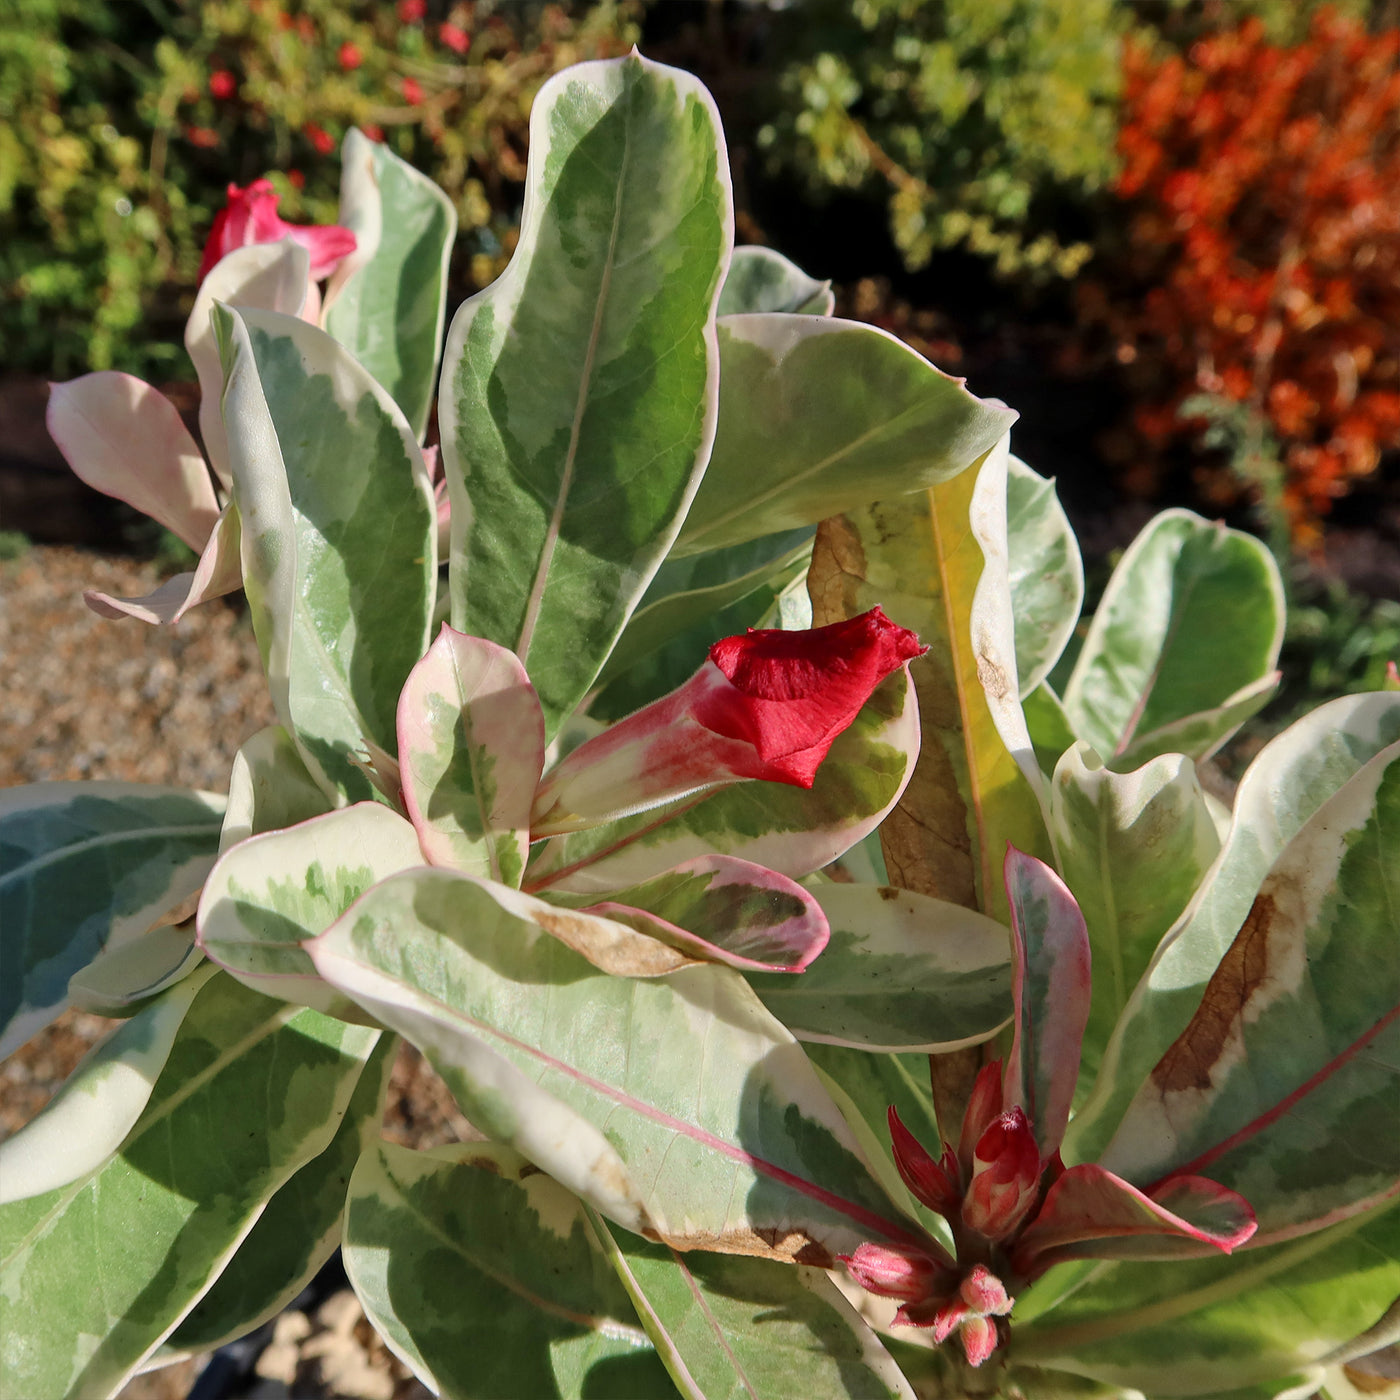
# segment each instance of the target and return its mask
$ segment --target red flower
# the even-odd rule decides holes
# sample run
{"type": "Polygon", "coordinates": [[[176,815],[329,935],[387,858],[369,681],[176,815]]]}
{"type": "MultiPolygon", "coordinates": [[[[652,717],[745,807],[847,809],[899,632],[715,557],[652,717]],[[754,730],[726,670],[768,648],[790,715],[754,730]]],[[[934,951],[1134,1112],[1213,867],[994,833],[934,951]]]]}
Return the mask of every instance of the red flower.
{"type": "Polygon", "coordinates": [[[307,122],[302,131],[319,154],[328,154],[334,149],[335,141],[319,124],[307,122]]]}
{"type": "Polygon", "coordinates": [[[222,69],[216,69],[211,73],[209,81],[209,90],[212,97],[217,100],[222,101],[233,97],[237,89],[237,83],[232,73],[222,69]]]}
{"type": "Polygon", "coordinates": [[[719,641],[711,648],[709,661],[684,685],[574,750],[544,781],[537,795],[531,834],[537,838],[587,826],[705,789],[743,779],[760,779],[809,788],[833,741],[850,725],[879,682],[924,650],[913,633],[892,623],[878,608],[854,619],[807,631],[755,630],[719,641]]]}
{"type": "Polygon", "coordinates": [[[471,36],[457,25],[450,22],[446,22],[439,26],[438,36],[441,43],[459,55],[464,56],[468,53],[471,45],[471,36]]]}
{"type": "Polygon", "coordinates": [[[352,42],[346,41],[340,45],[338,52],[338,62],[343,71],[351,71],[359,67],[363,61],[363,55],[358,46],[352,42]]]}
{"type": "MultiPolygon", "coordinates": [[[[263,242],[272,242],[289,237],[308,249],[311,258],[310,275],[315,281],[327,276],[342,259],[355,250],[355,237],[349,230],[339,226],[300,226],[287,223],[277,213],[279,197],[268,179],[259,179],[242,190],[232,183],[228,187],[226,207],[217,213],[205,249],[199,273],[201,281],[219,260],[237,248],[263,242]]],[[[329,142],[330,138],[322,131],[321,136],[329,142]]]]}
{"type": "Polygon", "coordinates": [[[187,126],[184,131],[185,138],[190,144],[203,149],[211,149],[216,147],[221,143],[218,134],[210,128],[204,127],[187,126]]]}
{"type": "Polygon", "coordinates": [[[397,7],[398,17],[401,23],[408,24],[420,22],[426,14],[426,0],[399,0],[397,7]]]}
{"type": "Polygon", "coordinates": [[[409,105],[414,106],[421,104],[423,97],[423,91],[421,86],[413,77],[405,77],[402,82],[402,93],[405,100],[409,105]]]}

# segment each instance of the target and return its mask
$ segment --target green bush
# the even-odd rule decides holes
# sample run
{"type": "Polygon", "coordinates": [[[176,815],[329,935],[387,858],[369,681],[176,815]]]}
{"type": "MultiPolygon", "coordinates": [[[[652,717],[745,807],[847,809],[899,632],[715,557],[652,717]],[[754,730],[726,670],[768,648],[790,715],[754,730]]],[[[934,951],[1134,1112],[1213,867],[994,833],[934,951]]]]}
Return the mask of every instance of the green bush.
{"type": "Polygon", "coordinates": [[[478,284],[496,275],[512,244],[529,106],[548,75],[579,60],[623,52],[636,38],[637,5],[628,0],[589,5],[375,3],[371,0],[239,0],[235,3],[153,0],[112,5],[99,0],[11,0],[11,19],[0,30],[0,330],[8,367],[65,377],[87,369],[118,368],[156,379],[187,373],[179,335],[191,304],[203,240],[230,180],[243,184],[269,174],[282,196],[282,214],[291,221],[334,222],[341,136],[352,124],[384,137],[395,152],[431,172],[459,209],[463,277],[478,284]]]}
{"type": "Polygon", "coordinates": [[[897,0],[818,0],[790,11],[777,42],[791,53],[780,80],[784,106],[758,137],[775,164],[802,172],[813,189],[887,189],[892,233],[910,269],[925,265],[936,250],[958,245],[995,258],[999,272],[1073,274],[1090,253],[1086,244],[1065,244],[1031,218],[1036,198],[1054,193],[1078,196],[1101,187],[1113,173],[1120,41],[1130,14],[1118,0],[897,0]]]}

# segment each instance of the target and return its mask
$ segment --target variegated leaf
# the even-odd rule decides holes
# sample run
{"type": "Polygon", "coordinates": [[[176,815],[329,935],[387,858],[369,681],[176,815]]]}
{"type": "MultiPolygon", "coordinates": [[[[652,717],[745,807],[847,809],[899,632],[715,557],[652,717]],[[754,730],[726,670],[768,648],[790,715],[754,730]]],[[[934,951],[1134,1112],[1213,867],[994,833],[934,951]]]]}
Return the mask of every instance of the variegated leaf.
{"type": "Polygon", "coordinates": [[[191,1003],[215,970],[207,965],[120,1026],[84,1058],[45,1108],[31,1121],[0,1144],[0,1205],[43,1194],[94,1172],[115,1152],[143,1112],[191,1003]]]}
{"type": "Polygon", "coordinates": [[[223,854],[204,887],[197,917],[200,945],[209,957],[254,990],[359,1020],[357,1009],[321,981],[301,944],[330,926],[367,888],[391,874],[423,863],[413,827],[403,818],[376,803],[363,803],[243,841],[223,854]]]}
{"type": "Polygon", "coordinates": [[[1248,1197],[1260,1221],[1259,1243],[1294,1237],[1362,1212],[1400,1191],[1400,752],[1400,742],[1380,751],[1319,809],[1274,862],[1239,932],[1205,988],[1196,1014],[1143,1084],[1100,1158],[1106,1167],[1140,1182],[1203,1174],[1248,1197]]]}
{"type": "Polygon", "coordinates": [[[435,510],[426,464],[403,415],[388,394],[331,337],[300,320],[272,313],[218,308],[214,312],[226,380],[224,403],[236,502],[243,524],[243,575],[275,710],[296,741],[308,769],[338,805],[372,795],[362,764],[377,751],[393,752],[397,700],[408,673],[427,648],[436,581],[435,510]]]}
{"type": "Polygon", "coordinates": [[[398,750],[405,806],[428,861],[519,887],[528,851],[530,812],[545,760],[545,725],[538,699],[517,656],[494,643],[460,634],[446,626],[409,676],[398,705],[398,750]]]}
{"type": "Polygon", "coordinates": [[[1005,915],[1001,868],[1008,840],[1033,853],[1050,855],[1037,789],[1043,784],[1019,702],[1005,521],[1007,444],[1002,440],[980,465],[921,494],[889,499],[824,523],[819,531],[809,583],[816,622],[851,616],[878,602],[893,620],[916,631],[930,650],[910,665],[921,714],[923,749],[908,788],[880,832],[891,883],[993,915],[1005,915]],[[965,626],[951,627],[949,618],[966,618],[965,626]]]}
{"type": "Polygon", "coordinates": [[[154,1359],[160,1361],[211,1350],[250,1333],[283,1310],[304,1290],[340,1243],[348,1183],[359,1159],[379,1146],[385,1098],[399,1042],[395,1036],[381,1036],[370,1053],[333,1138],[324,1149],[301,1167],[277,1190],[216,1280],[171,1334],[154,1359]]]}
{"type": "Polygon", "coordinates": [[[806,968],[826,947],[830,927],[819,903],[795,881],[751,862],[714,854],[689,860],[641,885],[614,892],[608,900],[593,903],[590,896],[555,896],[557,901],[629,925],[695,958],[720,962],[739,969],[795,974],[806,968]]]}
{"type": "Polygon", "coordinates": [[[198,377],[201,395],[198,426],[211,466],[225,489],[233,486],[228,443],[221,407],[225,379],[211,317],[216,304],[260,309],[296,316],[302,313],[314,288],[309,276],[309,251],[289,237],[273,243],[259,243],[237,248],[220,259],[201,283],[184,333],[185,346],[198,377]]]}
{"type": "Polygon", "coordinates": [[[985,1041],[1009,1022],[1012,1010],[1008,935],[1005,926],[963,907],[891,887],[825,883],[812,891],[831,922],[831,940],[821,956],[797,978],[751,975],[750,982],[768,1009],[800,1039],[881,1052],[945,1052],[985,1041]]]}
{"type": "Polygon", "coordinates": [[[624,1288],[615,1277],[579,1200],[508,1147],[483,1142],[418,1153],[384,1143],[361,1159],[350,1184],[344,1257],[354,1287],[381,1336],[432,1390],[464,1400],[514,1395],[576,1400],[595,1395],[665,1396],[674,1393],[624,1288]]]}
{"type": "Polygon", "coordinates": [[[400,159],[383,142],[374,142],[352,127],[343,141],[339,224],[356,234],[357,248],[343,273],[338,268],[328,288],[322,324],[396,400],[419,439],[423,438],[434,393],[445,318],[448,263],[458,224],[453,202],[435,183],[400,159]]]}
{"type": "Polygon", "coordinates": [[[1060,657],[1078,621],[1084,594],[1083,564],[1075,534],[1059,502],[1053,480],[1042,477],[1013,454],[1008,458],[1006,523],[1019,693],[1023,702],[1040,685],[1060,657]]]}
{"type": "Polygon", "coordinates": [[[674,548],[678,557],[725,547],[779,531],[809,525],[872,500],[926,488],[961,473],[1004,436],[1017,415],[1003,406],[980,400],[891,334],[862,323],[815,316],[771,313],[725,317],[719,326],[721,385],[719,423],[710,463],[674,548]]]}
{"type": "Polygon", "coordinates": [[[1195,1013],[1204,990],[1245,921],[1262,882],[1278,855],[1327,800],[1384,747],[1400,740],[1400,694],[1374,693],[1340,698],[1321,707],[1267,744],[1244,774],[1236,795],[1231,824],[1220,853],[1190,904],[1164,938],[1115,1027],[1092,1092],[1077,1113],[1065,1142],[1065,1161],[1093,1160],[1099,1156],[1121,1119],[1127,1105],[1195,1013]]]}
{"type": "Polygon", "coordinates": [[[1095,1067],[1129,995],[1150,961],[1159,941],[1187,905],[1220,849],[1220,839],[1191,761],[1182,755],[1164,755],[1129,773],[1113,773],[1090,746],[1081,741],[1061,757],[1051,784],[1051,822],[1062,873],[1079,906],[1088,929],[1095,973],[1085,1044],[1085,1070],[1095,1067]]]}
{"type": "Polygon", "coordinates": [[[1284,602],[1279,572],[1267,548],[1253,537],[1204,520],[1184,509],[1160,513],[1128,549],[1111,577],[1064,693],[1064,707],[1077,736],[1090,742],[1111,766],[1137,767],[1162,752],[1181,751],[1196,759],[1207,755],[1268,698],[1283,632],[1284,602]]]}
{"type": "Polygon", "coordinates": [[[739,975],[723,967],[697,966],[648,980],[602,975],[559,940],[509,909],[497,893],[493,912],[482,908],[492,888],[451,872],[428,869],[393,877],[372,889],[309,949],[323,977],[423,1050],[469,1116],[486,1134],[515,1148],[625,1228],[653,1231],[680,1248],[704,1247],[820,1262],[864,1239],[907,1235],[866,1168],[853,1138],[791,1036],[765,1012],[739,975]]]}
{"type": "Polygon", "coordinates": [[[783,255],[772,249],[760,246],[735,247],[723,285],[717,309],[718,315],[766,312],[782,312],[829,316],[835,307],[830,280],[818,281],[810,277],[783,255]]]}
{"type": "Polygon", "coordinates": [[[914,1400],[913,1392],[878,1338],[822,1269],[692,1250],[684,1254],[612,1227],[590,1212],[591,1222],[680,1393],[689,1400],[750,1400],[800,1395],[806,1400],[840,1400],[857,1395],[874,1400],[914,1400]]]}
{"type": "Polygon", "coordinates": [[[53,1019],[67,1003],[69,979],[108,947],[117,948],[142,935],[199,890],[214,862],[224,798],[181,789],[116,782],[53,782],[12,788],[0,793],[0,942],[7,974],[0,981],[0,1055],[6,1055],[53,1019]]]}
{"type": "Polygon", "coordinates": [[[269,1000],[216,973],[204,986],[186,1015],[144,1112],[117,1152],[96,1170],[61,1188],[0,1208],[0,1295],[5,1301],[4,1327],[0,1329],[0,1394],[34,1400],[77,1400],[113,1394],[171,1332],[210,1285],[278,1188],[331,1142],[377,1033],[269,1000]]]}
{"type": "Polygon", "coordinates": [[[712,315],[732,243],[731,193],[717,111],[696,78],[634,56],[578,65],[550,79],[535,98],[520,241],[507,271],[459,309],[449,333],[440,394],[443,457],[452,504],[451,625],[517,651],[539,693],[551,735],[584,695],[681,524],[713,441],[719,374],[712,315]]]}
{"type": "Polygon", "coordinates": [[[220,855],[251,836],[290,827],[328,812],[330,801],[308,771],[290,735],[278,724],[259,730],[242,745],[235,756],[231,770],[229,798],[220,839],[220,855]]]}
{"type": "Polygon", "coordinates": [[[1005,1071],[1004,1103],[1021,1105],[1033,1130],[1043,1161],[1058,1151],[1068,1121],[1078,1079],[1081,1043],[1090,1008],[1091,969],[1089,939],[1082,914],[1067,887],[1046,864],[1012,847],[1006,852],[1005,881],[1011,917],[1012,947],[1012,989],[1015,1006],[1014,1038],[1005,1071]]]}

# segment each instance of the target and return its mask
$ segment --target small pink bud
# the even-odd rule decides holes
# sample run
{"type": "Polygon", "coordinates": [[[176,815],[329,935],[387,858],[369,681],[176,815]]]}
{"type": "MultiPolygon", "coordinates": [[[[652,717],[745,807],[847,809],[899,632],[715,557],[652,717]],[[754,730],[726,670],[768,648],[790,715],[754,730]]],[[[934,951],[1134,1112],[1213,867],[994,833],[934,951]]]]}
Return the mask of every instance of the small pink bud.
{"type": "Polygon", "coordinates": [[[951,1270],[944,1263],[923,1252],[908,1248],[864,1243],[851,1256],[839,1256],[857,1283],[873,1293],[910,1302],[919,1302],[950,1281],[951,1270]]]}
{"type": "Polygon", "coordinates": [[[1000,1279],[984,1265],[978,1263],[959,1284],[959,1294],[971,1310],[982,1315],[1005,1315],[1010,1313],[1013,1303],[1000,1279]]]}
{"type": "Polygon", "coordinates": [[[962,1212],[963,1222],[989,1239],[1000,1241],[1012,1236],[1033,1208],[1038,1198],[1041,1162],[1034,1135],[1022,1109],[1017,1105],[994,1120],[979,1138],[974,1152],[972,1175],[964,1197],[962,1212]]]}
{"type": "Polygon", "coordinates": [[[963,1172],[970,1175],[974,1151],[979,1140],[990,1124],[1001,1114],[1003,1106],[1002,1079],[1002,1062],[996,1059],[984,1066],[977,1076],[964,1116],[957,1153],[963,1172]]]}
{"type": "Polygon", "coordinates": [[[945,1152],[941,1161],[936,1161],[901,1121],[895,1106],[890,1106],[887,1114],[895,1163],[902,1179],[919,1202],[950,1219],[961,1203],[961,1188],[956,1157],[950,1150],[945,1152]]]}
{"type": "Polygon", "coordinates": [[[471,36],[459,26],[450,22],[446,22],[440,25],[438,33],[440,42],[459,55],[467,55],[471,45],[471,36]]]}
{"type": "Polygon", "coordinates": [[[995,1324],[986,1317],[971,1317],[962,1324],[959,1335],[967,1361],[973,1367],[980,1367],[993,1353],[997,1344],[998,1336],[995,1324]]]}

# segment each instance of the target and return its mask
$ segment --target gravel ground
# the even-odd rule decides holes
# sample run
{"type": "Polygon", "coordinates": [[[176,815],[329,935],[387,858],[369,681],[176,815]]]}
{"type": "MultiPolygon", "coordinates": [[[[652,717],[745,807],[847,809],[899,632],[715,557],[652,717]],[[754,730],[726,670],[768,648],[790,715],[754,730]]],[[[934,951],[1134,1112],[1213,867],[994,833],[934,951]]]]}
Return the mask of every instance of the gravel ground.
{"type": "MultiPolygon", "coordinates": [[[[4,675],[0,733],[0,787],[52,780],[107,779],[196,787],[224,794],[233,757],[246,738],[274,720],[247,611],[242,602],[219,601],[200,607],[171,629],[100,619],[83,604],[82,589],[92,586],[123,597],[148,593],[162,580],[155,564],[60,547],[33,547],[16,559],[0,562],[0,675],[4,675]]],[[[348,1290],[341,1290],[309,1312],[290,1311],[279,1317],[273,1342],[260,1358],[251,1398],[344,1397],[348,1400],[420,1400],[428,1394],[384,1348],[348,1290]]],[[[33,1118],[112,1022],[97,1016],[68,1012],[0,1067],[0,1139],[33,1118]]],[[[406,1045],[394,1065],[384,1135],[407,1146],[427,1148],[474,1135],[437,1075],[406,1045]]],[[[202,1357],[134,1379],[121,1393],[121,1400],[182,1400],[204,1365],[202,1357]]]]}

